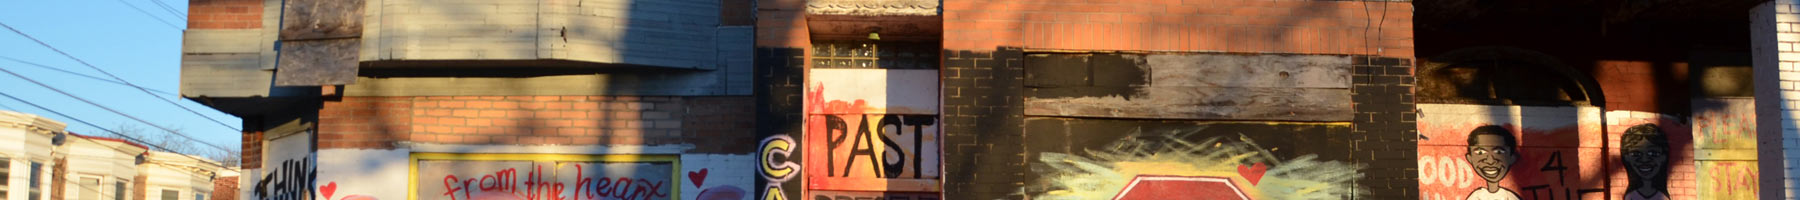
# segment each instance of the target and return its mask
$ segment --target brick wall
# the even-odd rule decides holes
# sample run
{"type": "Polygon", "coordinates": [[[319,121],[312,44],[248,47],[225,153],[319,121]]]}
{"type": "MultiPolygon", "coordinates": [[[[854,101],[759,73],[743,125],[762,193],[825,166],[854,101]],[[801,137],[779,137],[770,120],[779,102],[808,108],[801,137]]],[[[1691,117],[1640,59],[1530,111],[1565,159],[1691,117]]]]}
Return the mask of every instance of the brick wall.
{"type": "Polygon", "coordinates": [[[1800,186],[1788,183],[1800,181],[1800,168],[1794,160],[1800,160],[1800,137],[1794,136],[1800,129],[1794,124],[1800,124],[1800,120],[1795,111],[1800,111],[1800,80],[1800,70],[1795,67],[1800,61],[1800,50],[1795,47],[1800,41],[1800,21],[1800,2],[1789,0],[1779,0],[1765,3],[1750,11],[1753,59],[1753,69],[1757,132],[1758,140],[1758,156],[1760,171],[1760,197],[1764,199],[1798,198],[1800,186]]]}
{"type": "Polygon", "coordinates": [[[1351,162],[1365,164],[1370,168],[1361,171],[1366,175],[1356,183],[1372,191],[1371,199],[1417,199],[1419,194],[1417,155],[1418,134],[1414,98],[1413,64],[1409,59],[1382,57],[1356,57],[1352,78],[1352,98],[1355,115],[1352,125],[1354,129],[1349,139],[1352,144],[1351,162]]]}
{"type": "MultiPolygon", "coordinates": [[[[241,155],[242,157],[240,165],[241,169],[249,170],[250,169],[257,169],[261,168],[262,160],[262,142],[264,131],[254,131],[251,127],[258,127],[256,126],[244,126],[246,131],[241,137],[241,155]]],[[[253,121],[253,119],[247,119],[243,121],[253,121]]]]}
{"type": "Polygon", "coordinates": [[[237,200],[239,176],[225,176],[223,177],[218,177],[214,179],[213,190],[209,196],[210,199],[215,200],[237,200]]]}
{"type": "Polygon", "coordinates": [[[189,0],[188,23],[187,28],[192,29],[254,29],[262,27],[262,13],[263,9],[262,0],[189,0]]]}
{"type": "Polygon", "coordinates": [[[1030,183],[1020,181],[1027,179],[1030,160],[1024,145],[1013,145],[1025,140],[1023,129],[1023,51],[1016,48],[1003,48],[990,51],[947,50],[942,54],[944,61],[942,71],[942,120],[943,146],[942,161],[945,168],[943,172],[944,196],[948,199],[1019,199],[1018,188],[1030,183]]]}
{"type": "Polygon", "coordinates": [[[739,138],[748,136],[751,116],[747,114],[751,106],[746,97],[665,97],[609,96],[436,96],[432,97],[347,97],[325,102],[319,114],[319,149],[348,148],[392,148],[397,141],[449,144],[589,145],[626,144],[635,145],[692,144],[700,148],[695,151],[722,152],[741,152],[752,148],[746,145],[733,144],[719,138],[739,138]]]}
{"type": "Polygon", "coordinates": [[[1377,55],[1406,58],[1413,58],[1412,23],[1412,7],[1410,2],[1315,1],[1227,0],[1126,0],[1084,1],[1001,0],[955,0],[943,2],[944,48],[955,50],[985,50],[1000,46],[1051,49],[1199,51],[1377,55]]]}
{"type": "MultiPolygon", "coordinates": [[[[131,194],[133,200],[146,200],[148,193],[147,182],[147,175],[138,175],[133,178],[132,185],[132,190],[131,194]]],[[[232,179],[233,181],[238,180],[236,179],[232,179]]]]}
{"type": "MultiPolygon", "coordinates": [[[[802,138],[801,126],[803,119],[803,90],[806,52],[804,48],[759,47],[756,49],[754,82],[756,131],[757,141],[776,137],[802,138]]],[[[756,188],[784,188],[781,199],[804,199],[801,192],[804,187],[798,177],[785,182],[767,181],[756,181],[756,188]]],[[[803,150],[795,148],[785,158],[788,162],[801,163],[803,150]]],[[[767,166],[768,158],[762,157],[770,153],[759,150],[758,166],[767,166]]],[[[756,199],[765,199],[771,190],[759,189],[754,191],[756,199]]],[[[797,172],[793,177],[803,176],[805,174],[797,172]]]]}

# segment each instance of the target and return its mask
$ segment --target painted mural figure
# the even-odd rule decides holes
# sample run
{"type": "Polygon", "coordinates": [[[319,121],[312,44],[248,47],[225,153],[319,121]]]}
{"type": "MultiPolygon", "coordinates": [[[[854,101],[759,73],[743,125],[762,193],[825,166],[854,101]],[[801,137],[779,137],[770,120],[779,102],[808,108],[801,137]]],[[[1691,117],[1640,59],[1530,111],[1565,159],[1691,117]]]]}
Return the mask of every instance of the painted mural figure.
{"type": "Polygon", "coordinates": [[[1517,193],[1501,186],[1500,181],[1505,178],[1511,167],[1518,159],[1516,151],[1517,145],[1517,140],[1511,131],[1497,125],[1487,125],[1475,129],[1468,134],[1468,150],[1465,155],[1467,160],[1480,176],[1486,180],[1487,185],[1470,193],[1467,199],[1472,200],[1520,200],[1517,193]]]}
{"type": "Polygon", "coordinates": [[[1668,177],[1668,156],[1669,143],[1665,134],[1654,124],[1642,124],[1630,128],[1622,135],[1620,150],[1623,154],[1621,158],[1623,163],[1628,171],[1629,185],[1624,197],[1628,200],[1664,200],[1668,199],[1666,186],[1668,177]]]}

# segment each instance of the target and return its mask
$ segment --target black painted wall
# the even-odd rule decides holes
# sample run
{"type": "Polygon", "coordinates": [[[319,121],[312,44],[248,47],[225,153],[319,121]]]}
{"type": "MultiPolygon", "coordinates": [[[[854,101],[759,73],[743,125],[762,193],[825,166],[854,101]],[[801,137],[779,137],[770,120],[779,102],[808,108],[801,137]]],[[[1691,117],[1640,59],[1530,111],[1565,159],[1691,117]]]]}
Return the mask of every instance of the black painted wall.
{"type": "Polygon", "coordinates": [[[1370,166],[1365,172],[1366,176],[1356,182],[1370,190],[1369,199],[1418,199],[1417,141],[1418,137],[1414,96],[1415,81],[1412,61],[1408,59],[1358,56],[1353,58],[1356,62],[1353,67],[1352,86],[1354,109],[1357,113],[1352,124],[1353,130],[1350,142],[1353,162],[1370,166]]]}
{"type": "MultiPolygon", "coordinates": [[[[801,127],[803,120],[803,91],[805,70],[804,49],[792,48],[757,48],[754,63],[754,93],[757,102],[756,109],[757,123],[755,132],[759,141],[766,141],[783,136],[791,137],[797,141],[802,136],[801,127]]],[[[764,199],[773,186],[784,192],[784,199],[802,199],[803,186],[800,180],[803,174],[801,169],[793,169],[793,174],[789,175],[786,182],[775,182],[768,174],[761,172],[764,165],[780,165],[769,161],[783,161],[802,164],[802,152],[800,148],[792,148],[787,156],[764,151],[763,144],[758,144],[758,170],[754,199],[764,199]]]]}

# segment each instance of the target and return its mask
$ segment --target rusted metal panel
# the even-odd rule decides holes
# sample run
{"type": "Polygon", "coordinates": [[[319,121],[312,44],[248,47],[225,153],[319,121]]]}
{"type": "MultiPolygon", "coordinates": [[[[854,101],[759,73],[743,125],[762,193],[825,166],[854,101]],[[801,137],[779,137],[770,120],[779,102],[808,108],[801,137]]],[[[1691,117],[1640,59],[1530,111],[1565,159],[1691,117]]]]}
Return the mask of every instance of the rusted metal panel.
{"type": "Polygon", "coordinates": [[[1136,90],[1136,94],[1125,96],[1068,97],[1057,93],[1074,93],[1078,94],[1095,93],[1087,90],[1117,91],[1122,88],[1100,87],[1069,87],[1065,88],[1039,88],[1027,89],[1025,114],[1037,116],[1100,117],[1111,118],[1186,119],[1272,120],[1291,121],[1351,121],[1354,117],[1350,99],[1351,95],[1349,89],[1303,88],[1249,88],[1227,87],[1144,87],[1128,89],[1136,90]],[[1053,98],[1043,98],[1039,96],[1056,96],[1053,98]]]}
{"type": "Polygon", "coordinates": [[[280,35],[280,40],[298,40],[344,38],[360,37],[363,31],[363,16],[364,0],[285,0],[280,35]]]}
{"type": "Polygon", "coordinates": [[[358,57],[361,43],[359,39],[351,38],[349,39],[340,39],[285,41],[281,46],[275,82],[277,86],[302,86],[343,85],[355,83],[358,67],[358,57]]]}

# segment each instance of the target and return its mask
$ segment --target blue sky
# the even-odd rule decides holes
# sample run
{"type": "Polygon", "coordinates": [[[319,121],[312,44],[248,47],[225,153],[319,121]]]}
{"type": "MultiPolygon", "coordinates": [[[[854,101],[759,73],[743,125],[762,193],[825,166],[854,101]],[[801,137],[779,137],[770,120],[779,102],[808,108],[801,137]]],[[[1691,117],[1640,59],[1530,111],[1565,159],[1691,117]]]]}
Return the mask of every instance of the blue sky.
{"type": "MultiPolygon", "coordinates": [[[[172,14],[150,0],[0,0],[0,22],[10,26],[128,81],[148,88],[170,92],[179,92],[180,51],[185,19],[187,0],[161,0],[181,15],[172,14]],[[123,3],[133,4],[144,12],[135,10],[123,3]],[[173,28],[151,17],[167,21],[173,28]]],[[[0,69],[10,70],[119,111],[167,127],[179,129],[184,133],[207,142],[234,149],[239,148],[239,133],[240,119],[173,95],[163,94],[150,95],[127,86],[104,82],[0,59],[0,69]],[[221,125],[154,98],[171,100],[227,124],[221,125]]],[[[0,74],[0,91],[110,129],[127,123],[143,129],[154,137],[166,132],[57,93],[10,75],[0,74]]],[[[103,78],[103,74],[10,31],[0,28],[0,55],[103,78]]],[[[0,110],[13,110],[48,117],[69,124],[68,130],[84,134],[108,136],[107,132],[0,96],[0,110]]]]}

